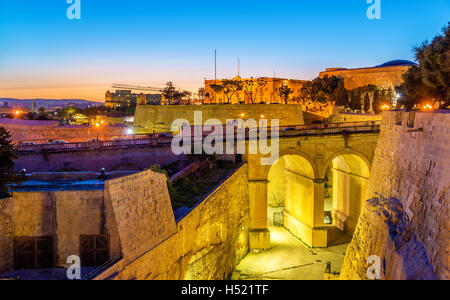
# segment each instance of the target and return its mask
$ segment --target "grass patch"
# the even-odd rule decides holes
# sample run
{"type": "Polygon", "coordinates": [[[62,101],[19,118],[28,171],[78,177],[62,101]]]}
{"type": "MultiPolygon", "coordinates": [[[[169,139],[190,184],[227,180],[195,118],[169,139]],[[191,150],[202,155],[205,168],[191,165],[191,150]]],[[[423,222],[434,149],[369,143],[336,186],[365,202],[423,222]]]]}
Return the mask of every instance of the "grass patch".
{"type": "Polygon", "coordinates": [[[173,209],[176,209],[182,207],[192,207],[201,200],[221,182],[229,176],[237,167],[237,165],[228,161],[208,161],[208,163],[202,164],[202,167],[194,173],[182,178],[181,178],[174,183],[169,185],[169,191],[171,198],[173,209]]]}

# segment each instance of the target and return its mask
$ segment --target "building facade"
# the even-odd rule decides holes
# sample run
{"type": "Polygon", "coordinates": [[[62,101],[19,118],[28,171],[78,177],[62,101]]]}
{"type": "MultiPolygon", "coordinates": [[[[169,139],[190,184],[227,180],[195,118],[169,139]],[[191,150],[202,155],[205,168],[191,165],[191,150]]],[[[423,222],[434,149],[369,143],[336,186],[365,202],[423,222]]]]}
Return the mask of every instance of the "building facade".
{"type": "Polygon", "coordinates": [[[230,80],[225,79],[217,80],[205,80],[205,99],[204,103],[209,104],[215,103],[218,104],[258,104],[263,103],[267,104],[276,103],[295,103],[295,99],[299,96],[301,88],[306,81],[280,78],[269,78],[265,77],[244,79],[238,76],[230,80]],[[279,91],[283,88],[290,91],[287,96],[286,96],[279,91]]]}
{"type": "Polygon", "coordinates": [[[161,102],[161,94],[149,94],[139,93],[141,94],[134,93],[130,90],[116,90],[115,93],[112,93],[108,90],[105,94],[105,106],[108,108],[115,108],[135,106],[139,104],[142,105],[148,104],[149,105],[159,105],[161,102]]]}
{"type": "Polygon", "coordinates": [[[326,71],[320,73],[318,77],[335,76],[343,78],[345,87],[347,90],[351,90],[368,85],[375,85],[385,89],[394,88],[402,83],[402,76],[408,71],[411,66],[416,64],[412,62],[403,60],[394,60],[381,65],[373,67],[351,69],[343,68],[327,68],[326,71]]]}

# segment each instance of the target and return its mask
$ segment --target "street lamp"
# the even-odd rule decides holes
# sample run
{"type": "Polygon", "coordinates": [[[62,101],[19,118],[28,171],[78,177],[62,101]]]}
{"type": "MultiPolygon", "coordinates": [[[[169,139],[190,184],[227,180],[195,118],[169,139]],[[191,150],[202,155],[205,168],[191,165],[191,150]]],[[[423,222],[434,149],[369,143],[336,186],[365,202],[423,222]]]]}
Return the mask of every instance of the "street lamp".
{"type": "Polygon", "coordinates": [[[390,110],[391,107],[389,106],[391,105],[385,104],[381,106],[381,110],[385,111],[390,110]]]}
{"type": "Polygon", "coordinates": [[[424,112],[425,111],[431,111],[433,110],[433,106],[429,103],[425,103],[422,108],[424,112]]]}
{"type": "Polygon", "coordinates": [[[98,142],[99,138],[99,131],[100,125],[101,124],[97,123],[95,125],[97,129],[97,137],[96,141],[98,142]]]}

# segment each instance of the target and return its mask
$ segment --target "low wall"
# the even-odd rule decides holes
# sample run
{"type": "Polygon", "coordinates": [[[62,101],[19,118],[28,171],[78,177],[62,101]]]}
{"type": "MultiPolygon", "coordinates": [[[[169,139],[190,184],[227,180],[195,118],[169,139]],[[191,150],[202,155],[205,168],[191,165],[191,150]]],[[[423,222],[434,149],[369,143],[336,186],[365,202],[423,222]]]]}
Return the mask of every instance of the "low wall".
{"type": "Polygon", "coordinates": [[[145,146],[129,148],[107,148],[101,149],[59,152],[35,153],[21,153],[15,163],[15,170],[20,170],[25,169],[29,172],[54,172],[66,170],[67,171],[94,171],[98,172],[102,167],[107,171],[131,171],[142,170],[150,167],[151,165],[156,164],[163,166],[167,165],[175,161],[184,159],[184,155],[174,155],[170,145],[159,146],[145,146]]]}
{"type": "Polygon", "coordinates": [[[158,132],[170,132],[173,121],[179,119],[185,119],[189,121],[191,125],[194,125],[194,111],[202,111],[203,117],[203,123],[209,119],[216,119],[221,120],[222,124],[226,124],[228,119],[234,120],[243,118],[241,116],[242,112],[245,120],[252,118],[258,122],[262,113],[267,120],[276,119],[280,119],[280,126],[293,125],[304,125],[302,105],[289,105],[275,104],[271,105],[263,104],[256,104],[254,105],[172,105],[166,106],[144,105],[139,105],[136,110],[135,116],[134,125],[140,127],[144,131],[151,132],[154,130],[158,132]]]}
{"type": "Polygon", "coordinates": [[[333,115],[329,118],[329,122],[332,123],[357,122],[362,122],[381,121],[382,119],[382,115],[370,114],[366,114],[346,113],[342,113],[333,115]]]}
{"type": "Polygon", "coordinates": [[[5,198],[0,200],[0,274],[12,270],[14,261],[13,254],[14,222],[14,202],[13,198],[5,198]]]}
{"type": "Polygon", "coordinates": [[[385,112],[383,115],[382,128],[375,155],[367,190],[367,199],[376,197],[376,193],[383,196],[375,198],[365,204],[352,241],[347,251],[340,277],[344,279],[367,279],[368,257],[375,254],[381,258],[381,279],[450,279],[448,254],[450,250],[448,230],[449,226],[450,149],[450,113],[421,113],[385,112]]]}
{"type": "MultiPolygon", "coordinates": [[[[193,209],[189,214],[176,224],[176,232],[171,235],[163,234],[160,238],[160,243],[132,261],[129,261],[125,258],[96,278],[97,280],[106,279],[166,279],[170,280],[191,279],[225,279],[234,269],[239,260],[249,251],[248,236],[249,217],[247,165],[244,165],[225,181],[193,209]]],[[[165,220],[175,223],[172,214],[165,214],[161,218],[173,218],[165,220]]],[[[156,201],[167,201],[167,197],[165,196],[156,201]]],[[[152,239],[153,243],[158,240],[152,239]]]]}
{"type": "Polygon", "coordinates": [[[52,140],[63,140],[69,142],[82,142],[98,137],[103,140],[109,140],[114,137],[122,136],[126,136],[128,127],[123,125],[111,126],[103,126],[99,129],[93,126],[77,125],[58,126],[60,125],[57,121],[37,121],[27,120],[5,119],[0,119],[0,127],[4,127],[11,134],[13,142],[19,144],[23,142],[34,142],[40,144],[45,144],[52,140]]]}
{"type": "MultiPolygon", "coordinates": [[[[57,266],[65,266],[67,257],[71,255],[80,255],[79,242],[80,244],[79,236],[92,234],[96,235],[103,234],[110,234],[110,256],[115,257],[119,256],[121,252],[119,238],[113,213],[111,208],[107,204],[104,197],[104,191],[85,191],[81,192],[63,191],[56,191],[54,192],[15,192],[13,195],[15,205],[13,217],[14,221],[14,236],[21,237],[28,237],[52,235],[56,237],[57,251],[57,266]]],[[[12,249],[9,255],[13,255],[12,249]]]]}

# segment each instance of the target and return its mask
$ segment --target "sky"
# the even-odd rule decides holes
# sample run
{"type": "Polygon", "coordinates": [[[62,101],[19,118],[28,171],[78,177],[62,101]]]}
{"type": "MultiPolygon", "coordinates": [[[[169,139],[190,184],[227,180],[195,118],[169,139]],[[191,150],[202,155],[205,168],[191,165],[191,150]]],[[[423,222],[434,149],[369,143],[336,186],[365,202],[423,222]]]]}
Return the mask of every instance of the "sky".
{"type": "Polygon", "coordinates": [[[239,56],[241,77],[252,77],[272,76],[295,79],[312,79],[328,67],[370,67],[395,59],[414,60],[413,48],[426,40],[431,40],[450,20],[450,0],[381,0],[381,19],[371,20],[367,17],[368,0],[286,0],[282,1],[250,0],[178,0],[164,1],[142,0],[81,0],[81,20],[68,20],[66,12],[70,5],[66,0],[0,0],[0,97],[23,98],[81,99],[104,101],[104,92],[116,83],[161,87],[170,80],[179,88],[195,91],[202,86],[205,78],[214,79],[214,50],[217,49],[217,78],[231,78],[237,75],[237,62],[239,56]]]}

